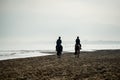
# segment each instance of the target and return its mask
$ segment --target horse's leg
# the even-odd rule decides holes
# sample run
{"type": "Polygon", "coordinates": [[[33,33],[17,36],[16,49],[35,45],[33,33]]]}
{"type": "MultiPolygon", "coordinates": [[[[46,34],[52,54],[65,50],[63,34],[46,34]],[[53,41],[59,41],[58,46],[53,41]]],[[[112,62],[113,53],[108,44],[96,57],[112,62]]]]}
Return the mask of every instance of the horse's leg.
{"type": "Polygon", "coordinates": [[[78,59],[79,57],[79,50],[78,52],[78,59]]]}
{"type": "Polygon", "coordinates": [[[77,52],[77,58],[79,58],[79,49],[77,52]]]}
{"type": "Polygon", "coordinates": [[[78,59],[79,57],[79,51],[78,53],[78,59]]]}
{"type": "Polygon", "coordinates": [[[60,51],[59,53],[59,59],[60,57],[60,51]]]}
{"type": "Polygon", "coordinates": [[[59,58],[61,58],[61,53],[59,51],[59,58]]]}
{"type": "Polygon", "coordinates": [[[61,58],[61,52],[58,53],[58,58],[61,58]]]}
{"type": "Polygon", "coordinates": [[[59,59],[59,52],[57,52],[57,56],[59,59]]]}
{"type": "Polygon", "coordinates": [[[60,57],[60,51],[58,57],[59,59],[60,57]]]}
{"type": "Polygon", "coordinates": [[[75,58],[77,58],[77,50],[75,53],[75,58]]]}
{"type": "MultiPolygon", "coordinates": [[[[80,49],[78,54],[79,55],[80,55],[80,49]]],[[[80,56],[78,56],[78,57],[79,57],[80,56]]]]}
{"type": "Polygon", "coordinates": [[[78,51],[76,51],[75,58],[78,58],[78,53],[79,55],[78,51]]]}
{"type": "Polygon", "coordinates": [[[57,51],[57,53],[57,58],[59,55],[57,51]]]}

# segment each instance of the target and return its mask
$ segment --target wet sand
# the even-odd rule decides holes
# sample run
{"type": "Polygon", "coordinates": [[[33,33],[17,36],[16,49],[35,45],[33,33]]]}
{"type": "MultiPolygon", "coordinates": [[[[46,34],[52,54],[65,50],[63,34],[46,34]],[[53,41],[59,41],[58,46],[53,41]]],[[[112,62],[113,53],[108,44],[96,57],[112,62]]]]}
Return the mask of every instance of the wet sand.
{"type": "MultiPolygon", "coordinates": [[[[66,52],[63,54],[61,59],[57,58],[56,55],[52,55],[46,56],[21,59],[17,59],[7,60],[0,61],[0,80],[120,80],[120,50],[97,50],[99,51],[89,52],[81,52],[80,57],[81,58],[76,58],[74,57],[74,53],[70,53],[66,52]]],[[[54,53],[49,53],[52,54],[56,54],[54,53]]]]}

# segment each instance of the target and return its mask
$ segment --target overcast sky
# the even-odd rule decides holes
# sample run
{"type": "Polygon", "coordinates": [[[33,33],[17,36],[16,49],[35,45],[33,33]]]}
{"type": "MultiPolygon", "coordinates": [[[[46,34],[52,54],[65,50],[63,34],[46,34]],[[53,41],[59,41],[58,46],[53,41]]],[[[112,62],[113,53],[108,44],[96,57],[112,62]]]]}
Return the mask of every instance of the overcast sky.
{"type": "Polygon", "coordinates": [[[2,42],[9,41],[31,41],[50,40],[56,40],[58,36],[60,36],[65,40],[73,40],[78,36],[79,36],[81,40],[112,40],[119,41],[120,39],[120,0],[0,0],[0,41],[2,42]]]}

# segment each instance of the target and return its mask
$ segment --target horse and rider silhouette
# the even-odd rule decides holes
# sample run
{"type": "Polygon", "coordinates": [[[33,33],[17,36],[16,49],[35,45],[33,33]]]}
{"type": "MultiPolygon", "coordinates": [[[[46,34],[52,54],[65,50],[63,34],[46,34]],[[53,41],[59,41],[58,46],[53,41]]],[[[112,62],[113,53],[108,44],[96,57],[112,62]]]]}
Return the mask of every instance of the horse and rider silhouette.
{"type": "Polygon", "coordinates": [[[78,36],[76,40],[75,49],[75,57],[78,58],[79,58],[80,51],[81,47],[79,36],[78,36]]]}
{"type": "Polygon", "coordinates": [[[63,50],[63,46],[61,45],[62,41],[60,36],[56,42],[57,46],[56,44],[57,57],[60,58],[61,58],[61,55],[63,50]]]}
{"type": "MultiPolygon", "coordinates": [[[[61,37],[59,37],[56,42],[56,46],[57,56],[59,58],[61,58],[62,53],[63,49],[61,37]]],[[[81,46],[79,36],[77,36],[77,38],[75,42],[76,42],[75,47],[75,53],[74,53],[76,58],[80,58],[79,57],[81,46]]]]}

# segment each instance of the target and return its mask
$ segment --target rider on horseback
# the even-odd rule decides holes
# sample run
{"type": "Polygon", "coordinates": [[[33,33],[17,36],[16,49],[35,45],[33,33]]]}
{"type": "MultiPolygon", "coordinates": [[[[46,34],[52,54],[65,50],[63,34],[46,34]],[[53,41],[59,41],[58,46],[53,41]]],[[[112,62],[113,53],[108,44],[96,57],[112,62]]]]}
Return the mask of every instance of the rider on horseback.
{"type": "Polygon", "coordinates": [[[77,36],[75,47],[75,54],[76,56],[78,53],[78,57],[80,52],[81,46],[79,36],[77,36]]]}
{"type": "Polygon", "coordinates": [[[63,50],[63,48],[61,44],[62,42],[61,38],[60,36],[56,42],[56,49],[58,58],[60,58],[63,50]]]}
{"type": "Polygon", "coordinates": [[[76,43],[76,45],[80,45],[80,41],[79,36],[77,36],[76,43]]]}
{"type": "Polygon", "coordinates": [[[61,45],[62,41],[60,36],[56,42],[57,45],[61,45]]]}

